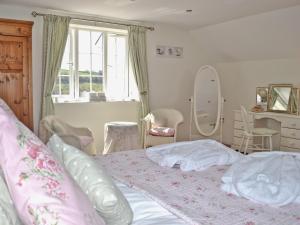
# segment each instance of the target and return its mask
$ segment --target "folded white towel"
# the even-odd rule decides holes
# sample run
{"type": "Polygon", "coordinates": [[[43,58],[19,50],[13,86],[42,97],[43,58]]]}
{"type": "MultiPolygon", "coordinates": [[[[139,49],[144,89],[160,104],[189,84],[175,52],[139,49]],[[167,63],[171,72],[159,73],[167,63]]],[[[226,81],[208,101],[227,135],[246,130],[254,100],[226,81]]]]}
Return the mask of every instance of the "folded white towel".
{"type": "Polygon", "coordinates": [[[161,166],[168,167],[174,167],[175,165],[179,165],[180,169],[184,171],[189,171],[193,170],[200,171],[205,169],[211,166],[218,165],[228,165],[233,163],[242,157],[243,155],[233,150],[214,140],[198,140],[194,141],[180,142],[169,144],[152,147],[146,150],[146,154],[148,158],[157,163],[161,166]]]}
{"type": "Polygon", "coordinates": [[[251,154],[233,165],[231,167],[224,175],[222,178],[223,183],[222,188],[224,191],[232,193],[236,195],[241,196],[256,202],[276,206],[282,206],[294,202],[299,202],[300,198],[300,153],[274,152],[265,152],[263,153],[257,153],[251,154]]]}

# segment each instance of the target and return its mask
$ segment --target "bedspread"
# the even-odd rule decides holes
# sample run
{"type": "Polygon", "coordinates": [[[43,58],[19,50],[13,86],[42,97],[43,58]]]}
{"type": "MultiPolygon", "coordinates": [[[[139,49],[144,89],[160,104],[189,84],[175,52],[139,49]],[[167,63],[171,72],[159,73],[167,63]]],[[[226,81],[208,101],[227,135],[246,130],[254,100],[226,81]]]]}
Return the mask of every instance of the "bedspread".
{"type": "Polygon", "coordinates": [[[96,157],[98,160],[114,178],[131,187],[137,189],[156,201],[171,212],[184,220],[189,224],[196,225],[295,225],[300,224],[300,204],[292,204],[279,208],[275,208],[264,205],[257,204],[245,199],[224,192],[220,189],[221,183],[221,178],[228,167],[226,166],[216,166],[200,172],[184,172],[179,169],[160,167],[147,158],[143,150],[120,152],[109,155],[96,157]]]}

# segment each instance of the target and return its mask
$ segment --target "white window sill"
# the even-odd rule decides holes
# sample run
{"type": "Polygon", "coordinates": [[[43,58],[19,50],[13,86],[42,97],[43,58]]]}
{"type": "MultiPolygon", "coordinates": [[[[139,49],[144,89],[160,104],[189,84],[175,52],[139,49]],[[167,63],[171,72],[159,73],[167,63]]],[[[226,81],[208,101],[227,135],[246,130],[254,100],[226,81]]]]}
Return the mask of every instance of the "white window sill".
{"type": "Polygon", "coordinates": [[[80,104],[84,103],[97,104],[102,103],[100,104],[107,103],[130,103],[134,102],[137,103],[140,101],[136,100],[117,100],[101,101],[87,101],[79,100],[75,100],[69,101],[71,100],[64,100],[66,101],[62,101],[54,102],[54,104],[80,104]]]}

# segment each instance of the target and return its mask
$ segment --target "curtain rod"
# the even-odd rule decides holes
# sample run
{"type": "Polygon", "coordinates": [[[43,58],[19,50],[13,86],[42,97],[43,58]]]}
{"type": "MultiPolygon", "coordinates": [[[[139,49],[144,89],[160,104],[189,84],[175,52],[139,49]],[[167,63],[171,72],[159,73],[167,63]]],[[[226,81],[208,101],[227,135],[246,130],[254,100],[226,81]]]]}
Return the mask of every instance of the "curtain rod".
{"type": "MultiPolygon", "coordinates": [[[[113,22],[102,20],[98,19],[100,20],[94,19],[87,19],[76,17],[71,17],[71,19],[79,20],[83,21],[98,22],[102,23],[111,24],[126,26],[130,26],[131,24],[122,23],[118,22],[113,22]]],[[[31,13],[33,17],[49,15],[50,14],[39,13],[35,11],[34,11],[31,13]]],[[[154,27],[143,26],[141,25],[137,25],[135,26],[142,27],[143,27],[151,31],[154,31],[154,27]]]]}

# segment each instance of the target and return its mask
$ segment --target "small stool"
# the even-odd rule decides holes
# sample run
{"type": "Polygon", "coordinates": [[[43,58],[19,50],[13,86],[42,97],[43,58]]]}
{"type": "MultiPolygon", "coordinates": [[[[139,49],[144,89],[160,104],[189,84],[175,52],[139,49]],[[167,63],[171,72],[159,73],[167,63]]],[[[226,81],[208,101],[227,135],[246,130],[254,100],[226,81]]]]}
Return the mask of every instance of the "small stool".
{"type": "Polygon", "coordinates": [[[109,123],[105,123],[104,130],[104,149],[103,154],[106,154],[119,151],[123,151],[137,149],[141,148],[140,142],[139,139],[139,131],[137,123],[131,122],[107,122],[109,123]]]}

